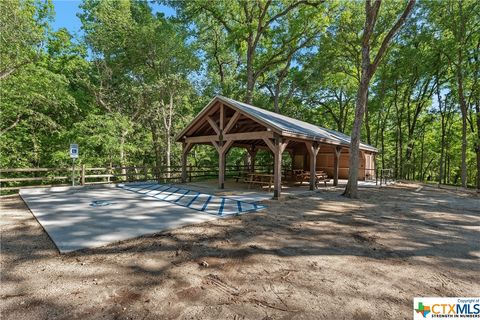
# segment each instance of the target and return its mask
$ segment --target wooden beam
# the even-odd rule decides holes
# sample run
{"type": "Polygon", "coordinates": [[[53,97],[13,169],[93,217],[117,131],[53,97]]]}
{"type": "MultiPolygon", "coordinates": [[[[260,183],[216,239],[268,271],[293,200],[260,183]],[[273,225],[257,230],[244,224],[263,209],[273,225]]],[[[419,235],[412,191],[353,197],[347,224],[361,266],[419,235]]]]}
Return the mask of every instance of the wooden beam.
{"type": "Polygon", "coordinates": [[[222,130],[223,132],[225,120],[225,108],[223,102],[220,106],[220,130],[222,130]]]}
{"type": "Polygon", "coordinates": [[[218,152],[220,153],[221,151],[221,142],[217,142],[217,141],[213,139],[209,142],[211,142],[217,151],[218,152]]]}
{"type": "MultiPolygon", "coordinates": [[[[247,149],[251,146],[251,144],[247,143],[242,143],[235,141],[233,146],[236,147],[248,148],[247,149]]],[[[262,145],[256,145],[256,149],[260,150],[271,151],[271,150],[268,146],[262,145]]],[[[289,148],[284,149],[287,151],[288,151],[292,150],[289,148]]]]}
{"type": "Polygon", "coordinates": [[[316,185],[315,186],[316,172],[316,161],[317,155],[320,149],[320,145],[318,143],[314,142],[305,142],[306,147],[308,152],[310,156],[310,190],[314,190],[316,185]]]}
{"type": "Polygon", "coordinates": [[[217,135],[210,135],[208,136],[203,136],[189,137],[185,138],[185,142],[194,143],[211,143],[212,140],[219,140],[219,136],[217,135]]]}
{"type": "Polygon", "coordinates": [[[242,114],[238,111],[236,111],[234,115],[231,117],[229,121],[225,127],[223,131],[224,134],[228,133],[229,130],[234,126],[241,115],[242,114]]]}
{"type": "Polygon", "coordinates": [[[333,185],[336,186],[338,185],[339,165],[339,159],[341,154],[342,148],[343,147],[337,146],[334,151],[334,161],[333,176],[334,182],[333,180],[333,185]]]}
{"type": "Polygon", "coordinates": [[[218,145],[216,141],[212,141],[217,148],[217,149],[219,156],[219,187],[220,189],[224,189],[225,174],[226,160],[226,156],[229,149],[233,143],[235,141],[231,140],[226,140],[228,141],[220,141],[219,140],[218,145]]]}
{"type": "MultiPolygon", "coordinates": [[[[253,131],[255,132],[233,133],[229,134],[225,134],[223,138],[226,140],[232,140],[236,141],[241,140],[261,140],[264,138],[273,138],[273,133],[270,131],[253,131]]],[[[210,143],[212,139],[219,141],[221,139],[220,135],[209,135],[207,136],[203,136],[189,137],[185,138],[185,142],[196,143],[210,143]]]]}
{"type": "MultiPolygon", "coordinates": [[[[274,159],[274,192],[273,199],[280,199],[281,195],[281,178],[282,174],[281,170],[282,164],[282,155],[288,143],[288,140],[283,140],[281,137],[277,136],[274,139],[273,147],[274,159]]],[[[271,143],[270,141],[267,143],[271,143]]]]}
{"type": "Polygon", "coordinates": [[[218,144],[214,141],[211,142],[218,147],[217,148],[217,149],[219,157],[219,169],[218,173],[219,183],[219,187],[220,189],[224,189],[225,169],[225,165],[226,163],[225,154],[223,151],[223,141],[219,141],[218,144]]]}
{"type": "Polygon", "coordinates": [[[220,128],[217,125],[215,121],[209,116],[208,115],[207,120],[212,128],[214,129],[218,136],[219,135],[221,134],[220,128]]]}
{"type": "Polygon", "coordinates": [[[193,144],[191,143],[184,142],[182,145],[181,163],[182,167],[181,178],[182,183],[185,183],[187,180],[187,173],[186,169],[187,165],[187,160],[188,154],[191,149],[193,146],[193,144]]]}
{"type": "Polygon", "coordinates": [[[267,138],[273,138],[273,133],[270,131],[255,131],[253,132],[233,133],[224,135],[225,140],[257,140],[267,138]]]}
{"type": "Polygon", "coordinates": [[[234,140],[226,140],[223,145],[221,151],[222,152],[226,154],[228,150],[232,145],[234,142],[234,140]]]}
{"type": "Polygon", "coordinates": [[[275,153],[276,147],[272,141],[271,142],[270,138],[264,137],[263,139],[268,148],[274,153],[275,153]]]}

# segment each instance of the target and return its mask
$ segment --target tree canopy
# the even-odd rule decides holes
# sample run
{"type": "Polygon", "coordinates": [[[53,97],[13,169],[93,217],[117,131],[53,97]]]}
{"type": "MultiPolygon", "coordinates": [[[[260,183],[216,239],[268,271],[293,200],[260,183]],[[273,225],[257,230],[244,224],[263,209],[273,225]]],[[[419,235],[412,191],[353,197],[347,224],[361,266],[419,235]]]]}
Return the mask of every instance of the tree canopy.
{"type": "MultiPolygon", "coordinates": [[[[49,0],[0,1],[0,109],[1,113],[0,166],[4,168],[65,166],[69,164],[68,143],[80,143],[81,163],[93,166],[118,165],[179,165],[181,148],[172,139],[216,93],[351,135],[354,125],[359,88],[362,84],[362,43],[365,39],[366,3],[359,1],[286,0],[254,0],[184,1],[84,0],[80,6],[81,35],[74,36],[65,29],[53,30],[54,6],[49,0]],[[158,9],[159,5],[171,7],[176,14],[168,18],[158,9]]],[[[379,148],[376,165],[380,168],[392,168],[397,178],[480,187],[480,3],[474,0],[416,1],[409,16],[383,49],[382,44],[409,1],[385,1],[380,6],[368,40],[372,65],[379,54],[384,58],[377,64],[366,89],[365,111],[359,124],[359,139],[379,148]]],[[[191,161],[217,161],[213,149],[199,148],[191,161]]],[[[244,155],[244,151],[234,151],[227,161],[238,162],[244,155]]]]}

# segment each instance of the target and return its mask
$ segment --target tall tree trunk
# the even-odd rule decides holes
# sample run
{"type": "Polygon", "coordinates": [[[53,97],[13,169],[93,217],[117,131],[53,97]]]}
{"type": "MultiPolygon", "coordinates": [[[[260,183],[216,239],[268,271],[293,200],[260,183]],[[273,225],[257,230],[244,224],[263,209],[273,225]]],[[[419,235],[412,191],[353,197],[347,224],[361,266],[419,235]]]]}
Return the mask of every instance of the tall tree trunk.
{"type": "Polygon", "coordinates": [[[167,177],[170,178],[171,176],[170,172],[171,160],[171,135],[173,116],[174,101],[174,97],[173,92],[170,92],[169,96],[168,111],[167,118],[166,116],[165,123],[166,147],[166,165],[168,169],[167,173],[167,177]]]}
{"type": "Polygon", "coordinates": [[[459,27],[458,33],[456,33],[457,49],[457,55],[456,74],[458,89],[458,95],[460,106],[462,118],[462,143],[461,176],[461,183],[463,188],[467,188],[467,166],[466,162],[467,144],[467,106],[464,94],[463,77],[463,67],[464,59],[463,55],[465,44],[465,18],[463,15],[463,2],[458,0],[459,12],[459,19],[461,19],[460,23],[458,23],[459,27]]]}
{"type": "Polygon", "coordinates": [[[369,83],[379,64],[385,54],[390,42],[400,28],[404,23],[406,18],[415,4],[415,0],[409,0],[407,6],[402,14],[387,34],[382,43],[372,63],[370,60],[370,39],[374,29],[381,3],[381,0],[376,0],[373,6],[370,0],[366,0],[365,5],[365,13],[366,15],[362,38],[362,68],[359,88],[357,92],[355,118],[351,136],[350,149],[348,182],[343,195],[352,198],[356,198],[358,191],[358,176],[360,136],[362,123],[367,102],[367,98],[369,83]]]}
{"type": "MultiPolygon", "coordinates": [[[[365,126],[367,142],[370,146],[372,144],[371,139],[370,119],[369,115],[368,108],[365,108],[365,126]]],[[[365,101],[369,100],[368,99],[368,87],[367,89],[367,96],[365,101]]]]}
{"type": "Polygon", "coordinates": [[[479,192],[480,190],[480,100],[478,100],[475,107],[476,113],[476,120],[477,132],[476,151],[477,171],[477,184],[476,182],[477,188],[477,192],[479,192]]]}
{"type": "Polygon", "coordinates": [[[274,92],[274,111],[279,114],[280,114],[279,102],[280,94],[280,83],[277,81],[275,85],[274,92]]]}
{"type": "Polygon", "coordinates": [[[253,46],[253,35],[250,35],[247,42],[247,60],[246,65],[247,79],[245,99],[244,102],[248,104],[251,104],[253,100],[253,94],[255,83],[254,75],[253,60],[254,62],[255,49],[253,46]]]}
{"type": "MultiPolygon", "coordinates": [[[[445,144],[445,114],[442,108],[442,100],[440,92],[440,83],[438,73],[437,76],[437,86],[436,91],[437,95],[437,99],[439,106],[440,113],[441,119],[441,149],[439,165],[439,176],[438,180],[440,185],[442,183],[443,175],[444,160],[445,144]]],[[[446,105],[445,107],[445,112],[446,110],[446,105]]]]}
{"type": "Polygon", "coordinates": [[[382,169],[385,169],[385,151],[384,134],[384,128],[382,128],[381,133],[381,157],[382,169]]]}
{"type": "Polygon", "coordinates": [[[120,148],[119,152],[120,160],[120,166],[122,167],[121,171],[122,175],[122,180],[127,180],[127,176],[126,175],[127,171],[125,167],[126,166],[125,157],[126,159],[125,153],[125,149],[126,137],[128,133],[128,130],[124,130],[121,132],[120,141],[120,148]]]}
{"type": "MultiPolygon", "coordinates": [[[[467,107],[464,95],[463,86],[463,74],[460,65],[457,68],[457,76],[458,92],[460,103],[461,112],[462,118],[462,135],[461,172],[461,183],[462,187],[467,188],[467,166],[466,162],[467,144],[467,107]]],[[[458,54],[461,55],[461,53],[458,54]]]]}
{"type": "Polygon", "coordinates": [[[402,180],[404,177],[404,171],[403,152],[403,133],[401,121],[398,125],[398,151],[398,178],[399,176],[402,180]]]}
{"type": "Polygon", "coordinates": [[[161,148],[161,144],[159,131],[158,126],[156,123],[152,123],[151,126],[152,141],[155,155],[155,171],[157,178],[158,179],[159,179],[161,170],[162,159],[163,155],[161,148]]]}
{"type": "Polygon", "coordinates": [[[355,116],[352,131],[349,154],[349,170],[348,181],[343,195],[352,198],[358,198],[358,182],[359,160],[359,152],[361,128],[367,101],[367,94],[371,77],[369,70],[370,70],[370,57],[369,46],[364,46],[362,49],[362,74],[359,88],[357,92],[355,116]]]}
{"type": "Polygon", "coordinates": [[[399,140],[398,135],[399,137],[398,131],[398,127],[396,131],[395,146],[395,156],[394,171],[394,175],[395,179],[398,179],[399,175],[399,159],[398,161],[399,153],[399,149],[398,142],[399,140]]]}

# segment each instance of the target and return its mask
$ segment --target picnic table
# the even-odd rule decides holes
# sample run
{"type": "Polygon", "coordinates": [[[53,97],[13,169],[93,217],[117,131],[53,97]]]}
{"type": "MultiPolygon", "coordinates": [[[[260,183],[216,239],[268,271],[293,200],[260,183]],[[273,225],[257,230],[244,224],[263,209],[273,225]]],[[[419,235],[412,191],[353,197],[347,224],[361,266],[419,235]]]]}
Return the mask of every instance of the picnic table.
{"type": "Polygon", "coordinates": [[[268,186],[268,191],[270,192],[272,186],[274,181],[274,176],[273,174],[259,173],[249,173],[247,178],[245,182],[247,182],[249,188],[254,185],[267,186],[268,186]]]}
{"type": "MultiPolygon", "coordinates": [[[[325,186],[330,180],[328,176],[325,171],[320,170],[315,172],[315,187],[318,187],[319,182],[324,182],[325,186]]],[[[298,180],[302,186],[304,181],[310,181],[310,175],[311,175],[310,171],[305,171],[301,170],[301,172],[297,172],[295,176],[297,182],[298,180]]]]}

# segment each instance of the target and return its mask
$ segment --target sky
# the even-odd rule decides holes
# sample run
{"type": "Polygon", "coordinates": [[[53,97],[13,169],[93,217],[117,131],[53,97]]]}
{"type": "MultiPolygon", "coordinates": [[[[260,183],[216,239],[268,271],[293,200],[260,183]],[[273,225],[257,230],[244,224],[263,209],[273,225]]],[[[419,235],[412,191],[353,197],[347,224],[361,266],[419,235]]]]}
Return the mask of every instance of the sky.
{"type": "MultiPolygon", "coordinates": [[[[61,28],[65,28],[74,35],[82,35],[80,19],[76,15],[82,11],[79,7],[81,0],[54,0],[53,3],[55,11],[55,18],[52,24],[53,29],[57,30],[61,28]]],[[[151,4],[154,12],[162,12],[168,17],[175,15],[175,11],[171,8],[163,5],[155,4],[151,4]]]]}

